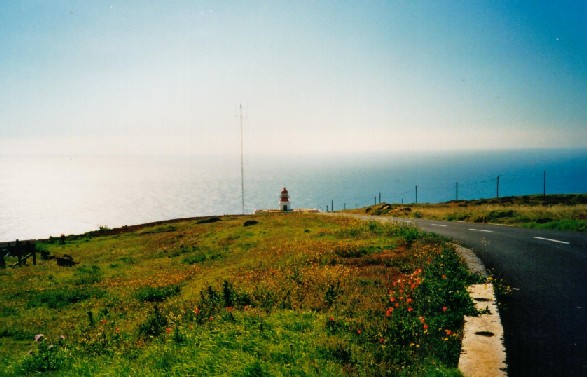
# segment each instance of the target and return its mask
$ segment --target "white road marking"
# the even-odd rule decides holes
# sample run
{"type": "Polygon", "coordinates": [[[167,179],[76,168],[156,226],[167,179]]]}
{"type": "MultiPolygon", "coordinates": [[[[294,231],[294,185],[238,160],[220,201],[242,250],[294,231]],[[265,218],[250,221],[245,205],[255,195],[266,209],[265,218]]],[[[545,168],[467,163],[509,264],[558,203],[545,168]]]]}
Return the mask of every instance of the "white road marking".
{"type": "Polygon", "coordinates": [[[534,237],[535,239],[544,240],[552,242],[557,243],[568,245],[570,244],[570,242],[562,241],[554,239],[547,238],[541,237],[534,237]]]}
{"type": "Polygon", "coordinates": [[[438,224],[432,223],[431,226],[446,227],[448,226],[444,224],[438,224]]]}
{"type": "Polygon", "coordinates": [[[489,230],[481,229],[469,228],[469,231],[476,231],[480,232],[493,233],[493,231],[489,230]]]}

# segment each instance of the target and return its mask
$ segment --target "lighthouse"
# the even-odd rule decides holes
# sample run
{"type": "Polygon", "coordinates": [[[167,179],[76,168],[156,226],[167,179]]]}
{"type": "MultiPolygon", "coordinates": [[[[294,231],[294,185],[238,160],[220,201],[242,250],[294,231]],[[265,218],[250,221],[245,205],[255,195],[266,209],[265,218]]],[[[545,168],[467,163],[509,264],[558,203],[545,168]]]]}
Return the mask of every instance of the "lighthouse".
{"type": "Polygon", "coordinates": [[[280,195],[279,209],[284,212],[290,211],[291,209],[290,203],[289,200],[289,194],[286,188],[284,187],[280,195]]]}

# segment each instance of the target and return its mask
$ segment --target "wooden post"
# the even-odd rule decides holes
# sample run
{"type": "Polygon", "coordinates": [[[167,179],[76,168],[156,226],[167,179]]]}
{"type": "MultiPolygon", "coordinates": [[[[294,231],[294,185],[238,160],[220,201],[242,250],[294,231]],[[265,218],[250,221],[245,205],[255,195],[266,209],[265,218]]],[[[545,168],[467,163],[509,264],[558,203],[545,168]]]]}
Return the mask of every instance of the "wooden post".
{"type": "Polygon", "coordinates": [[[14,249],[17,257],[18,263],[17,263],[19,267],[22,266],[22,251],[20,243],[21,242],[17,239],[15,243],[15,245],[14,249]]]}
{"type": "Polygon", "coordinates": [[[33,265],[36,265],[37,260],[36,249],[36,244],[34,243],[29,243],[29,249],[30,253],[32,256],[32,261],[33,265]]]}

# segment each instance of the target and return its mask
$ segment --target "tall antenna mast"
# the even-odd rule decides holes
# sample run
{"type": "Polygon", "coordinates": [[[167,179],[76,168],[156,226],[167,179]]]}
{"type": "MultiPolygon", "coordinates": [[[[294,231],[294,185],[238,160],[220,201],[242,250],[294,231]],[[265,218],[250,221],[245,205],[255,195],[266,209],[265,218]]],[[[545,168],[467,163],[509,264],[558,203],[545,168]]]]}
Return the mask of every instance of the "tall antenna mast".
{"type": "Polygon", "coordinates": [[[240,121],[241,145],[240,143],[241,150],[240,148],[241,156],[241,189],[242,209],[242,214],[245,214],[244,189],[244,173],[243,152],[243,121],[242,104],[240,104],[240,121]]]}

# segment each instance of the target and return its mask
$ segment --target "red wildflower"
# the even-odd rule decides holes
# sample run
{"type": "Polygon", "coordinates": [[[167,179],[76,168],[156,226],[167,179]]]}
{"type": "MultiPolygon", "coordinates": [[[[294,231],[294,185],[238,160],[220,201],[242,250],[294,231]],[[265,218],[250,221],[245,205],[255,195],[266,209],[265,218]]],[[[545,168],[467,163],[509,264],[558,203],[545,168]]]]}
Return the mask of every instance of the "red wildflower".
{"type": "Polygon", "coordinates": [[[445,306],[443,306],[442,309],[443,312],[445,312],[449,309],[445,306]]]}
{"type": "Polygon", "coordinates": [[[166,330],[167,333],[171,333],[172,329],[169,327],[167,327],[166,330]]]}
{"type": "Polygon", "coordinates": [[[192,311],[197,315],[201,312],[200,311],[199,307],[194,307],[196,308],[192,311]]]}
{"type": "Polygon", "coordinates": [[[413,308],[411,307],[409,307],[407,308],[408,312],[412,312],[413,310],[413,308]]]}

